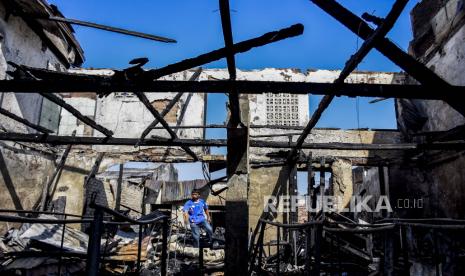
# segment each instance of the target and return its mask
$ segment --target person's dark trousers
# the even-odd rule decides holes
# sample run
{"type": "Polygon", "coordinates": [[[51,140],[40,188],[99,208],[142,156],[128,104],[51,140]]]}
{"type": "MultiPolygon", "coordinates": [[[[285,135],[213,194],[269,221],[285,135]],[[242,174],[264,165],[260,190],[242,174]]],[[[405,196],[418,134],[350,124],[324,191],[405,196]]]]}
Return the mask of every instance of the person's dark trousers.
{"type": "Polygon", "coordinates": [[[194,240],[194,245],[195,247],[199,247],[200,232],[200,228],[203,228],[206,232],[210,243],[211,245],[212,240],[213,230],[210,224],[205,220],[204,221],[197,224],[193,223],[190,223],[190,225],[192,233],[194,240]]]}

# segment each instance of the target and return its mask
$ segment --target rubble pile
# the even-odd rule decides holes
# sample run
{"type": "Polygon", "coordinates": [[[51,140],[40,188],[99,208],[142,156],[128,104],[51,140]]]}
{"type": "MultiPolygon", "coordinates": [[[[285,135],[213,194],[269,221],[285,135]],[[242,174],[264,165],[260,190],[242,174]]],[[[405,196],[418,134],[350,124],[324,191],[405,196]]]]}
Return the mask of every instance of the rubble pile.
{"type": "MultiPolygon", "coordinates": [[[[356,275],[367,275],[381,270],[380,262],[384,257],[384,249],[385,231],[363,233],[370,227],[361,226],[368,223],[362,221],[356,222],[333,213],[327,213],[325,217],[317,217],[321,222],[321,235],[316,233],[317,226],[311,226],[312,230],[302,229],[288,229],[284,228],[279,243],[279,253],[278,249],[278,243],[276,239],[267,242],[257,246],[258,250],[262,250],[262,259],[251,260],[254,264],[254,270],[252,274],[257,275],[264,273],[272,274],[276,273],[279,261],[279,270],[281,275],[301,275],[307,271],[307,258],[310,258],[310,269],[314,269],[317,265],[320,272],[334,273],[343,272],[356,275]],[[307,251],[307,241],[311,242],[307,251]]],[[[259,256],[257,251],[255,257],[259,256]]]]}
{"type": "MultiPolygon", "coordinates": [[[[62,224],[24,223],[17,228],[12,227],[0,239],[0,275],[80,275],[85,273],[87,253],[89,238],[88,234],[74,228],[62,224]]],[[[193,246],[192,234],[188,230],[172,221],[169,226],[167,267],[169,275],[184,275],[201,270],[210,275],[217,275],[224,268],[224,228],[217,228],[211,245],[203,243],[204,247],[200,249],[193,246]],[[203,266],[199,268],[201,258],[203,266]],[[198,256],[201,251],[202,256],[198,256]]],[[[124,275],[130,273],[137,272],[137,263],[139,239],[139,226],[130,225],[108,226],[101,240],[101,274],[124,275]]],[[[161,225],[150,225],[142,229],[141,256],[141,275],[158,275],[160,271],[162,254],[162,230],[161,225]]],[[[56,220],[56,216],[46,215],[39,215],[38,219],[56,220]]],[[[160,216],[161,212],[155,212],[144,217],[160,216]]]]}

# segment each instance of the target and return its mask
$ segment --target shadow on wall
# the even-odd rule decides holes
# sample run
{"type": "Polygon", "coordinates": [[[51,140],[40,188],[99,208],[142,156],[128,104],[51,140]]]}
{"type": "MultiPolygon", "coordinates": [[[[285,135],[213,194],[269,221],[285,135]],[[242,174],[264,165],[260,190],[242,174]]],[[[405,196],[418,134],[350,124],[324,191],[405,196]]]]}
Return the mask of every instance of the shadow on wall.
{"type": "Polygon", "coordinates": [[[0,150],[0,169],[3,179],[3,181],[9,193],[16,210],[23,210],[23,207],[16,191],[13,183],[7,166],[2,152],[0,150]]]}
{"type": "MultiPolygon", "coordinates": [[[[280,168],[279,173],[277,179],[275,183],[253,183],[254,181],[253,177],[251,177],[250,182],[250,187],[255,187],[264,185],[268,187],[271,185],[272,189],[271,193],[265,193],[265,194],[258,190],[258,198],[254,198],[257,202],[255,208],[258,208],[260,215],[255,226],[252,230],[253,232],[253,237],[257,237],[260,223],[259,219],[272,220],[278,219],[278,213],[272,212],[266,212],[263,208],[264,204],[263,200],[263,196],[267,196],[269,195],[274,196],[278,196],[283,194],[284,188],[289,178],[289,169],[286,165],[280,168]]],[[[261,174],[260,171],[269,169],[271,168],[260,168],[258,169],[254,169],[256,173],[261,174]]],[[[253,193],[255,191],[249,191],[249,199],[250,197],[250,193],[253,193]]],[[[253,204],[250,201],[249,206],[253,204]]],[[[253,170],[250,175],[254,174],[253,170]]],[[[261,181],[258,178],[257,181],[261,181]]]]}

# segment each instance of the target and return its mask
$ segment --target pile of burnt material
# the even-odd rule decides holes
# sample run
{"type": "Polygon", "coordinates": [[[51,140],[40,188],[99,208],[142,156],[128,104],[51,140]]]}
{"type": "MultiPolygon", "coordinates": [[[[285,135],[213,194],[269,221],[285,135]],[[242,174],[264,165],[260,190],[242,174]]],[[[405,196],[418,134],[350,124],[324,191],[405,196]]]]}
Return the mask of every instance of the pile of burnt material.
{"type": "Polygon", "coordinates": [[[324,214],[318,213],[309,222],[294,224],[285,224],[269,220],[260,219],[260,223],[251,239],[249,270],[250,275],[308,275],[332,274],[359,275],[462,275],[465,271],[464,261],[465,251],[465,221],[447,218],[422,218],[418,219],[386,218],[369,223],[360,219],[349,218],[339,213],[328,212],[324,214]]]}

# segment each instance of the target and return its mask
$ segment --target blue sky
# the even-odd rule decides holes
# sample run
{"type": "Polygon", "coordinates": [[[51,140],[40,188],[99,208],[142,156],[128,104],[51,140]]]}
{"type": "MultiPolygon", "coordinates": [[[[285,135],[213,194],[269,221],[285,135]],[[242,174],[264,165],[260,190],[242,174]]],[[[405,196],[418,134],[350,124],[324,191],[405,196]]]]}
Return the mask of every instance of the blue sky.
{"type": "MultiPolygon", "coordinates": [[[[223,47],[223,42],[218,1],[206,0],[159,0],[155,1],[137,0],[128,1],[114,0],[49,0],[51,4],[56,4],[66,17],[88,21],[145,32],[176,39],[178,44],[166,44],[74,25],[76,35],[85,52],[86,60],[84,67],[103,68],[126,68],[130,60],[137,57],[148,57],[150,61],[145,68],[159,67],[223,47]]],[[[264,33],[286,27],[296,23],[301,23],[305,26],[304,35],[252,50],[236,56],[237,67],[241,69],[258,69],[268,67],[310,69],[341,69],[347,60],[363,42],[333,18],[307,0],[231,0],[230,4],[234,41],[237,42],[258,36],[264,33]]],[[[335,100],[321,118],[318,127],[362,128],[396,128],[393,101],[388,100],[373,104],[368,104],[369,98],[358,99],[342,97],[335,100]]],[[[340,0],[339,2],[359,16],[365,11],[383,17],[389,12],[394,0],[340,0]]],[[[412,36],[411,32],[409,12],[419,0],[411,0],[404,12],[388,36],[403,49],[407,49],[412,36]]],[[[382,71],[396,72],[400,69],[375,50],[359,65],[359,70],[382,71]]],[[[209,95],[208,123],[222,123],[225,119],[225,95],[209,95]]],[[[224,59],[203,66],[207,68],[223,68],[227,66],[224,59]]],[[[310,114],[314,111],[321,97],[310,95],[310,114]]],[[[224,137],[224,130],[209,130],[208,137],[224,137]]]]}

